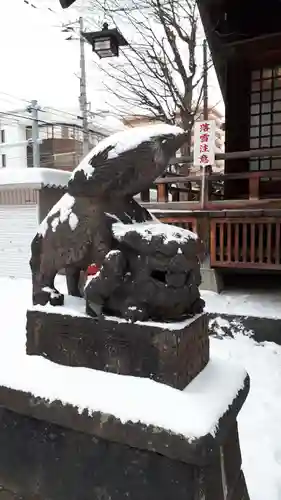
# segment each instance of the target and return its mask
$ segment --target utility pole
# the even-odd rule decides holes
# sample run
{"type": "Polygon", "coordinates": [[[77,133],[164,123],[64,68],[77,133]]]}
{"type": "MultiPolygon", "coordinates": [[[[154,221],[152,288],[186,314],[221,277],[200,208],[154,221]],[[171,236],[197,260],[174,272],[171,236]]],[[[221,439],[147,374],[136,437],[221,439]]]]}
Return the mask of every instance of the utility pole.
{"type": "Polygon", "coordinates": [[[38,104],[37,100],[33,100],[32,99],[30,108],[32,116],[32,135],[33,157],[33,167],[35,168],[39,168],[40,166],[40,154],[39,135],[38,114],[38,104]]]}
{"type": "MultiPolygon", "coordinates": [[[[79,16],[79,19],[71,23],[62,26],[64,32],[75,32],[73,26],[79,24],[80,57],[80,95],[79,97],[80,113],[82,117],[83,137],[83,155],[87,154],[89,150],[89,134],[88,111],[87,93],[86,84],[86,73],[85,50],[85,39],[83,35],[84,31],[84,25],[83,18],[79,16]]],[[[76,40],[71,36],[66,40],[76,40]]]]}
{"type": "Polygon", "coordinates": [[[88,105],[87,101],[86,80],[86,75],[85,52],[85,40],[83,36],[84,27],[83,24],[83,19],[81,16],[79,19],[79,25],[80,47],[80,67],[81,71],[80,80],[80,99],[79,99],[82,118],[83,128],[83,155],[87,154],[89,150],[89,138],[88,115],[88,111],[87,107],[88,105]]]}
{"type": "MultiPolygon", "coordinates": [[[[208,73],[207,50],[207,42],[204,38],[203,45],[203,119],[207,121],[209,117],[208,104],[208,73]]],[[[202,171],[201,194],[201,209],[203,210],[205,209],[206,191],[208,188],[208,183],[206,183],[206,167],[204,164],[202,167],[202,171]]]]}

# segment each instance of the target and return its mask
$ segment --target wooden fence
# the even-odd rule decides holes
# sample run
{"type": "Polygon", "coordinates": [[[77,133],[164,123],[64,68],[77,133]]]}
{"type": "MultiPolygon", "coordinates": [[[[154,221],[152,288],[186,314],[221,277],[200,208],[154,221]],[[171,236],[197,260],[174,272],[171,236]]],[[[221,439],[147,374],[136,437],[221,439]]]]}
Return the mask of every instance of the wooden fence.
{"type": "Polygon", "coordinates": [[[193,232],[197,233],[197,219],[194,217],[161,217],[161,222],[170,224],[187,229],[193,232]]]}
{"type": "Polygon", "coordinates": [[[215,218],[211,220],[211,229],[210,254],[212,267],[216,267],[254,269],[281,269],[280,248],[280,234],[281,218],[265,218],[245,218],[241,220],[228,218],[224,219],[215,218]]]}

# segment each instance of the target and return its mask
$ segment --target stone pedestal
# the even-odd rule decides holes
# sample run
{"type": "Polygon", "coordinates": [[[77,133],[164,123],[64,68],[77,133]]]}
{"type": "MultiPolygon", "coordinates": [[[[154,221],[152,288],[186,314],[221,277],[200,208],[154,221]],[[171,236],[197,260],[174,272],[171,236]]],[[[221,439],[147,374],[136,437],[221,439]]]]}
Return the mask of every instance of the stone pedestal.
{"type": "Polygon", "coordinates": [[[27,353],[40,357],[27,356],[24,368],[26,377],[18,373],[17,387],[0,387],[0,484],[10,500],[125,500],[250,500],[241,466],[241,456],[237,426],[237,416],[248,394],[249,378],[245,371],[227,361],[210,359],[206,315],[202,314],[181,323],[132,323],[112,318],[90,318],[81,309],[76,316],[66,307],[38,307],[27,312],[27,353]],[[47,362],[44,357],[58,364],[47,362]]]}
{"type": "MultiPolygon", "coordinates": [[[[216,433],[210,428],[203,437],[193,438],[173,433],[166,429],[140,423],[122,422],[115,416],[99,412],[80,412],[72,405],[63,405],[60,401],[50,402],[26,392],[0,387],[1,418],[0,423],[0,485],[15,495],[24,499],[73,500],[121,500],[127,498],[134,500],[197,500],[202,498],[209,500],[249,500],[241,465],[241,458],[236,421],[236,417],[248,393],[249,381],[247,377],[228,408],[216,424],[216,433]]],[[[208,399],[208,387],[206,387],[206,402],[208,399]]],[[[191,399],[190,412],[194,410],[191,399]]],[[[224,373],[221,369],[221,378],[224,373]]]]}
{"type": "Polygon", "coordinates": [[[94,318],[86,315],[82,316],[75,316],[64,313],[65,309],[61,307],[37,308],[27,311],[27,336],[26,349],[28,355],[41,355],[52,361],[63,365],[84,367],[126,375],[150,378],[182,390],[201,372],[208,362],[209,354],[208,322],[204,313],[187,320],[176,323],[130,323],[124,320],[104,317],[94,318]]]}

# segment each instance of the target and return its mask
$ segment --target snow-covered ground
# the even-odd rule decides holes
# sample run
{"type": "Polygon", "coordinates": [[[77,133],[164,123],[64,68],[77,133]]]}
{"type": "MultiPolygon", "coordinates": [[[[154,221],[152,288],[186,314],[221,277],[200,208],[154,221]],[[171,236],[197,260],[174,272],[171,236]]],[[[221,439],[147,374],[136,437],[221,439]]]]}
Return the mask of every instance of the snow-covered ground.
{"type": "Polygon", "coordinates": [[[202,290],[201,294],[206,303],[206,310],[211,313],[228,314],[232,314],[234,315],[281,319],[281,294],[280,290],[272,291],[265,290],[261,291],[250,291],[246,293],[239,290],[226,291],[219,294],[209,291],[202,290]]]}
{"type": "MultiPolygon", "coordinates": [[[[281,383],[281,347],[270,343],[258,345],[248,336],[242,334],[238,325],[237,332],[233,339],[227,338],[211,340],[211,351],[212,355],[223,360],[237,360],[244,365],[251,377],[251,392],[239,417],[239,427],[243,460],[243,468],[245,473],[251,500],[281,500],[281,383]]],[[[14,362],[16,379],[19,367],[17,362],[24,359],[25,353],[25,321],[26,309],[31,303],[31,285],[28,280],[2,279],[0,281],[0,316],[2,324],[0,335],[0,363],[7,362],[9,358],[14,362]]],[[[207,302],[207,309],[223,313],[230,304],[230,298],[219,298],[205,292],[204,297],[207,302]]],[[[241,296],[239,309],[239,297],[235,297],[236,303],[241,315],[241,296]]],[[[231,304],[231,313],[234,310],[231,304]]],[[[259,303],[256,299],[255,306],[259,303]]]]}

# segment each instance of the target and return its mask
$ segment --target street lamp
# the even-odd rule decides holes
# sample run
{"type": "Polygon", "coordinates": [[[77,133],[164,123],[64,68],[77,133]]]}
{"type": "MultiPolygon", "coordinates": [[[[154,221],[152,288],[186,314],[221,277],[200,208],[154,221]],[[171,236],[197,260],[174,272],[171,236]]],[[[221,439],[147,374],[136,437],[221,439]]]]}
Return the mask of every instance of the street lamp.
{"type": "Polygon", "coordinates": [[[119,46],[127,46],[128,42],[126,40],[117,28],[109,29],[108,24],[104,22],[102,30],[95,32],[84,32],[83,35],[86,39],[92,46],[93,52],[96,52],[100,58],[118,57],[119,53],[119,46]]]}
{"type": "Polygon", "coordinates": [[[62,7],[63,8],[65,9],[66,8],[70,7],[76,0],[59,0],[62,7]]]}

